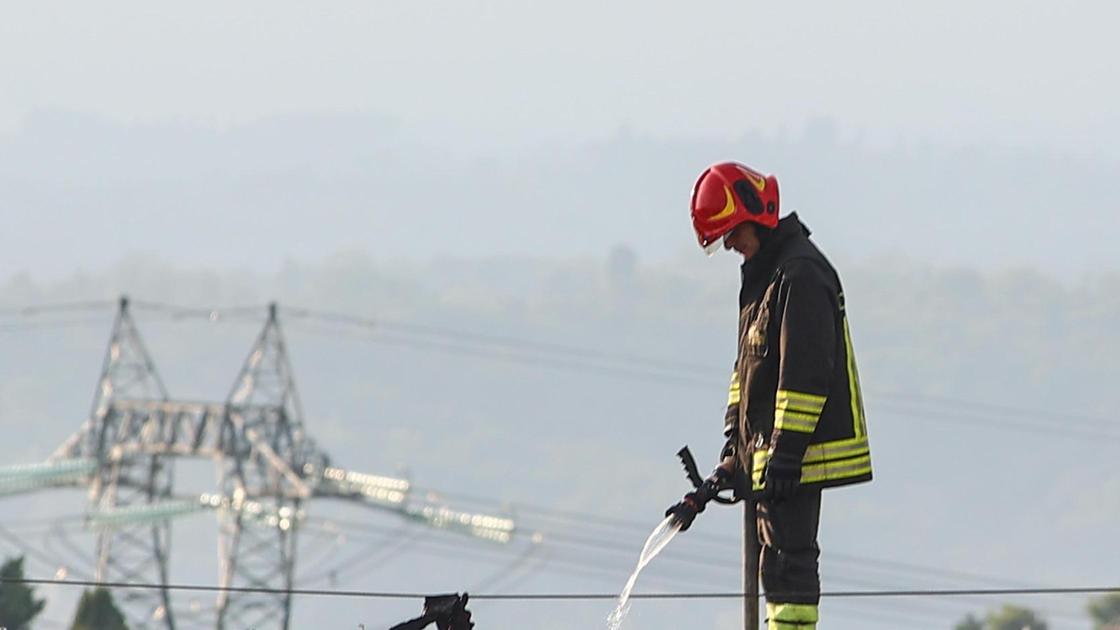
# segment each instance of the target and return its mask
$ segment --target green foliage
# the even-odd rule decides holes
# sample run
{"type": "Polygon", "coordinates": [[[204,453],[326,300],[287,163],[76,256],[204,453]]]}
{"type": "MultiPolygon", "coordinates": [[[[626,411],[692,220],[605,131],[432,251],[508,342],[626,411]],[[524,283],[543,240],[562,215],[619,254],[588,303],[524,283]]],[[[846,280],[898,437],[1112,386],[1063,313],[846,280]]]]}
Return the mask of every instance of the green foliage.
{"type": "Polygon", "coordinates": [[[999,611],[989,611],[982,623],[973,613],[968,615],[954,626],[954,630],[1048,630],[1048,624],[1032,610],[1018,606],[1005,604],[999,611]]]}
{"type": "Polygon", "coordinates": [[[984,626],[982,622],[972,614],[970,613],[961,621],[954,626],[954,630],[984,630],[984,626]]]}
{"type": "Polygon", "coordinates": [[[1090,616],[1093,620],[1093,630],[1120,630],[1120,593],[1111,593],[1090,599],[1087,608],[1090,616]]]}
{"type": "Polygon", "coordinates": [[[1048,630],[1047,624],[1035,612],[1023,607],[1005,604],[999,611],[988,613],[986,620],[987,630],[1048,630]]]}
{"type": "Polygon", "coordinates": [[[91,591],[84,592],[79,603],[75,618],[71,626],[71,630],[129,630],[122,614],[115,604],[109,591],[103,588],[98,588],[91,591]]]}
{"type": "Polygon", "coordinates": [[[24,558],[20,556],[6,561],[0,569],[0,577],[4,580],[0,585],[0,626],[9,630],[27,630],[30,626],[30,622],[44,609],[45,601],[41,599],[35,600],[32,588],[25,584],[7,581],[24,579],[23,562],[24,558]]]}

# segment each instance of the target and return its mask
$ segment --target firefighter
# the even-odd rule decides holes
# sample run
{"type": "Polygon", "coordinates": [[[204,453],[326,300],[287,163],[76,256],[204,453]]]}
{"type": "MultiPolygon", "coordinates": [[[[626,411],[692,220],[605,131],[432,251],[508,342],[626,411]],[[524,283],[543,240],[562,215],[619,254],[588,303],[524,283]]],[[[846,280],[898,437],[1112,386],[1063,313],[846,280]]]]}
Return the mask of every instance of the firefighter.
{"type": "MultiPolygon", "coordinates": [[[[708,168],[697,181],[691,199],[691,217],[701,247],[711,255],[722,247],[742,255],[737,355],[731,380],[724,429],[727,439],[718,473],[749,481],[758,504],[757,529],[761,548],[760,577],[766,596],[769,630],[814,630],[817,624],[820,589],[817,540],[822,489],[866,482],[872,479],[869,445],[860,388],[840,280],[834,268],[809,238],[810,232],[794,212],[780,219],[778,180],[736,163],[721,163],[708,168]]],[[[677,516],[685,530],[704,504],[694,492],[666,512],[677,516]]]]}

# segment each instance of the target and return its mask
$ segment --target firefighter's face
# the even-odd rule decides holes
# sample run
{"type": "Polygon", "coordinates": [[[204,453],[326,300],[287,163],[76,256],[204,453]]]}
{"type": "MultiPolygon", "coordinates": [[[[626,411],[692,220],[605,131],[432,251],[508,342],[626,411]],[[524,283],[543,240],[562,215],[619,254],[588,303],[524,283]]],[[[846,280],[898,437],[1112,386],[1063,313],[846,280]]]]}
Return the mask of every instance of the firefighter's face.
{"type": "Polygon", "coordinates": [[[758,253],[761,245],[755,225],[749,222],[744,222],[735,227],[732,231],[727,234],[724,239],[724,247],[729,250],[733,250],[742,255],[745,260],[749,260],[758,253]]]}

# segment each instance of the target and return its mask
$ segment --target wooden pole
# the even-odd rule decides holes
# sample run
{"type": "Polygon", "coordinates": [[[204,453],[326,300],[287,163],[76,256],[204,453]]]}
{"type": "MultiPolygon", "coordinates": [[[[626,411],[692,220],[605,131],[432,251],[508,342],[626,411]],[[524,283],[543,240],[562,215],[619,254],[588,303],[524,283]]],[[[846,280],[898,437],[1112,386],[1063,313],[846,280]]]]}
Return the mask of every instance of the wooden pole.
{"type": "Polygon", "coordinates": [[[744,624],[744,630],[758,630],[760,618],[759,609],[760,602],[759,593],[759,572],[760,546],[757,525],[757,503],[747,498],[744,502],[743,547],[744,624]]]}

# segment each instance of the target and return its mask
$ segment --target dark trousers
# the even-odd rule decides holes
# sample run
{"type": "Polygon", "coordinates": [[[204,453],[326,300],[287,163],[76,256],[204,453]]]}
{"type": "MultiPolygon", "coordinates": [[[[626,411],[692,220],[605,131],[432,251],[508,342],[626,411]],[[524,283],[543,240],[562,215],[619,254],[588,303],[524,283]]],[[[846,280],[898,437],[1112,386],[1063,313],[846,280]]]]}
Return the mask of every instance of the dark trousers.
{"type": "Polygon", "coordinates": [[[820,597],[820,582],[818,568],[819,549],[817,540],[821,501],[820,489],[814,488],[802,488],[792,498],[776,503],[760,501],[757,510],[758,533],[761,545],[760,577],[768,602],[818,605],[820,597]]]}

